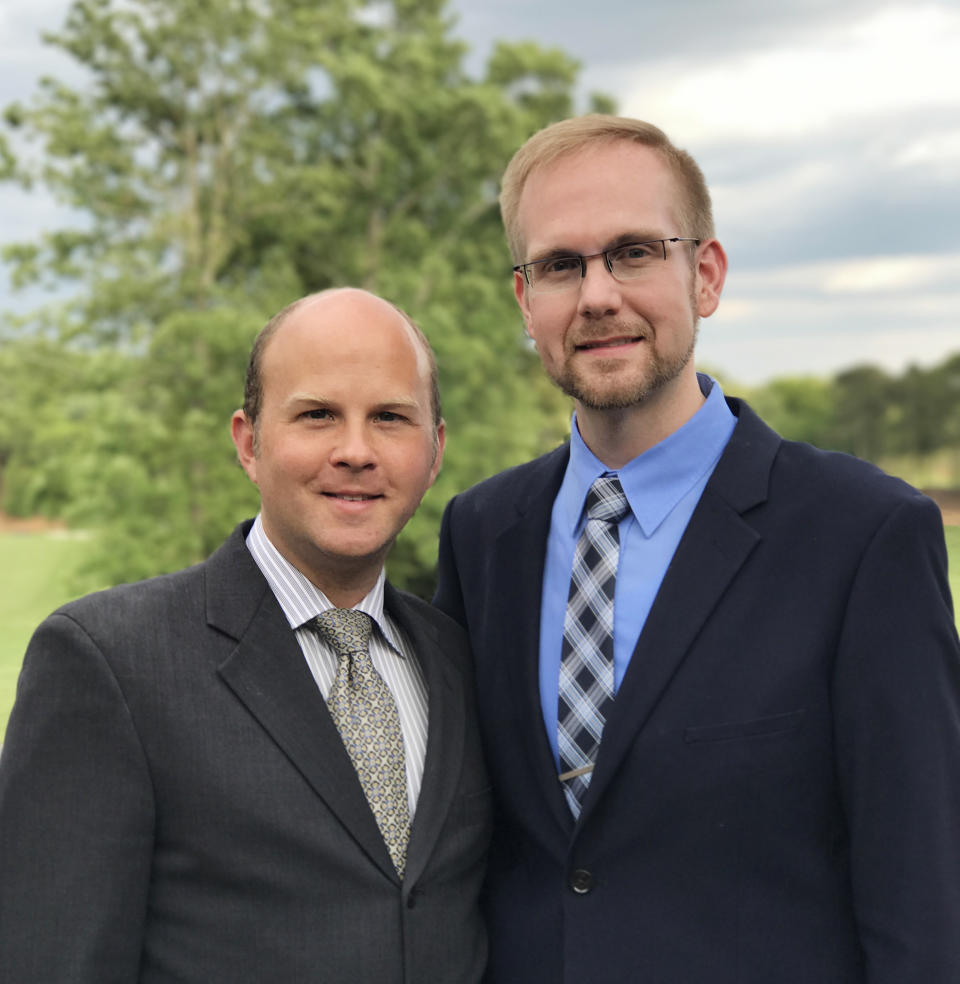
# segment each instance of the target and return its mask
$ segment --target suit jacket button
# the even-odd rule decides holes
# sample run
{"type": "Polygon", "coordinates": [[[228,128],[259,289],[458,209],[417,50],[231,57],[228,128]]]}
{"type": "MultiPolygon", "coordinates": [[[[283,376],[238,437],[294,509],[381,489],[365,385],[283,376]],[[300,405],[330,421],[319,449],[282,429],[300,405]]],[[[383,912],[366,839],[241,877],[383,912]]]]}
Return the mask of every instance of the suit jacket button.
{"type": "Polygon", "coordinates": [[[592,890],[594,883],[594,879],[592,873],[585,869],[577,869],[572,872],[569,882],[570,887],[575,893],[583,895],[588,893],[592,890]]]}

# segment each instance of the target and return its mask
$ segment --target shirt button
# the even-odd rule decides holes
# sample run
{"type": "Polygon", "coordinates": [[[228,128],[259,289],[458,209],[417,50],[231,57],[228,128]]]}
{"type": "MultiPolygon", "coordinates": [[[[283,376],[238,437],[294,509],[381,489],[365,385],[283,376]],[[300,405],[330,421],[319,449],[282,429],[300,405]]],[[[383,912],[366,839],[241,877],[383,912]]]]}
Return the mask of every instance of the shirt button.
{"type": "Polygon", "coordinates": [[[587,894],[592,890],[594,883],[594,879],[592,873],[585,869],[577,869],[572,872],[569,882],[570,888],[577,894],[587,894]]]}

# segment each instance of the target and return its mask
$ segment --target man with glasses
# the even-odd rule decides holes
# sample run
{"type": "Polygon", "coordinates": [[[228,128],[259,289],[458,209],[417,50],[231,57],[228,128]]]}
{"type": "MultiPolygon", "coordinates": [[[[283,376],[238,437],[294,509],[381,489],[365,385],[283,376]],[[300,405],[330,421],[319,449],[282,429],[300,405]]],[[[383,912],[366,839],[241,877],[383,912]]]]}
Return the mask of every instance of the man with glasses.
{"type": "Polygon", "coordinates": [[[504,176],[500,204],[515,265],[514,292],[546,372],[575,403],[569,444],[452,499],[443,518],[437,604],[468,628],[475,657],[482,732],[495,787],[498,822],[487,887],[492,983],[649,981],[658,984],[944,984],[960,982],[960,656],[949,593],[941,517],[932,501],[864,462],[780,439],[742,403],[693,368],[697,322],[718,307],[728,261],[714,234],[709,193],[698,165],[654,126],[626,118],[590,116],[558,123],[534,135],[515,155],[504,176]]]}

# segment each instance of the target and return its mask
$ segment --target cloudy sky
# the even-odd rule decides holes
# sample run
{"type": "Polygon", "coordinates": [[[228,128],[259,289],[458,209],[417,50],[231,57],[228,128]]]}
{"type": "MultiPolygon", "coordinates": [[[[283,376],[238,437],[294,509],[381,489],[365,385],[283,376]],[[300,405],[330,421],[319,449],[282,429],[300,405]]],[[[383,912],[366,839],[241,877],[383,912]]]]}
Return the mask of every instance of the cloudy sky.
{"type": "MultiPolygon", "coordinates": [[[[622,112],[653,121],[700,161],[713,191],[718,232],[731,261],[721,309],[701,328],[700,360],[747,384],[786,374],[827,373],[867,361],[897,372],[910,363],[929,365],[960,349],[960,73],[955,66],[960,48],[960,0],[844,0],[791,0],[782,6],[765,0],[666,0],[628,3],[621,0],[454,0],[458,34],[471,45],[478,63],[498,36],[560,47],[581,60],[583,91],[602,91],[617,97],[622,112]]],[[[28,95],[38,74],[66,72],[67,64],[39,43],[38,30],[59,26],[69,0],[0,0],[0,104],[28,95]]],[[[0,239],[20,238],[56,220],[52,206],[0,187],[0,239]]]]}

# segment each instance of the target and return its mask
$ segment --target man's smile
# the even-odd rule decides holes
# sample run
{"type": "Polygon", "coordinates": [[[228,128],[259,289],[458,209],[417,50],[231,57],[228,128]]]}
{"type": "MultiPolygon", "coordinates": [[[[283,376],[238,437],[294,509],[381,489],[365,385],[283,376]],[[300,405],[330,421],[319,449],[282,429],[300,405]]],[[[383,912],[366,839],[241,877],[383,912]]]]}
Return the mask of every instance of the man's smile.
{"type": "Polygon", "coordinates": [[[382,498],[381,494],[354,493],[336,492],[324,492],[323,495],[343,501],[352,502],[361,502],[375,499],[382,498]]]}
{"type": "Polygon", "coordinates": [[[591,351],[623,347],[631,346],[643,341],[643,337],[629,336],[621,336],[612,338],[592,340],[582,342],[574,345],[575,351],[591,351]]]}

